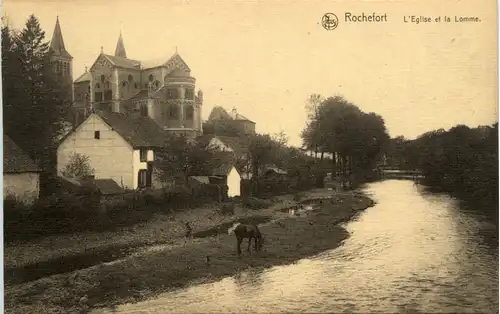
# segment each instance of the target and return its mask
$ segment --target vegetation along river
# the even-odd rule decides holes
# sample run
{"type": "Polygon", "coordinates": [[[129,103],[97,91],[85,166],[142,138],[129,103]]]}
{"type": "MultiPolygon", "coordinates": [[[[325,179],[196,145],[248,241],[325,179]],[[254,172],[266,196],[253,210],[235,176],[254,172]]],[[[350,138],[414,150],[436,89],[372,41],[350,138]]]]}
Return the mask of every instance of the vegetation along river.
{"type": "Polygon", "coordinates": [[[361,213],[355,220],[344,225],[351,235],[340,247],[290,265],[276,267],[263,271],[248,271],[211,284],[200,285],[161,295],[157,298],[139,303],[119,306],[115,311],[119,313],[218,312],[396,312],[498,313],[498,244],[495,227],[480,216],[465,209],[460,202],[445,195],[428,193],[420,186],[415,186],[412,181],[389,180],[368,184],[364,189],[378,204],[361,213]]]}

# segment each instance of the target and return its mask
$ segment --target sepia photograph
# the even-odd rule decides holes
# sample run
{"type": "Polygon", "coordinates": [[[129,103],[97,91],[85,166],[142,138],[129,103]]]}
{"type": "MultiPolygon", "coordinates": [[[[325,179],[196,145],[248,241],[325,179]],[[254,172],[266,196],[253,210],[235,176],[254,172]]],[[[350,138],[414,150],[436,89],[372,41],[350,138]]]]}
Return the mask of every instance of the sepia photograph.
{"type": "Polygon", "coordinates": [[[498,184],[498,5],[494,0],[383,0],[293,1],[111,0],[3,0],[1,49],[3,152],[3,285],[4,313],[499,313],[498,184]]]}

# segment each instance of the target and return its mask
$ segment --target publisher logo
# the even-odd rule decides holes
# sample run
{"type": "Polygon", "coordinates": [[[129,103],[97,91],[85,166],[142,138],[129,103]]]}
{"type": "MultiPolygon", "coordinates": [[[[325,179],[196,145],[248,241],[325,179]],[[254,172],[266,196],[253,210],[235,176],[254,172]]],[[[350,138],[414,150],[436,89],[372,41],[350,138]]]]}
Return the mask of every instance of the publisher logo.
{"type": "Polygon", "coordinates": [[[335,14],[331,13],[327,13],[323,15],[322,20],[322,25],[325,29],[330,31],[336,29],[338,25],[339,21],[337,16],[335,14]]]}

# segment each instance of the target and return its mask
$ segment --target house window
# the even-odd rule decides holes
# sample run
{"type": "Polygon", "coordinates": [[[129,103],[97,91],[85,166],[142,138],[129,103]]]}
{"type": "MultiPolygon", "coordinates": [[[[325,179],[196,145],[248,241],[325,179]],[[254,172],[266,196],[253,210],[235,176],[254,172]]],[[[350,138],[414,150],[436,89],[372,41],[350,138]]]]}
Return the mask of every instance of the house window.
{"type": "Polygon", "coordinates": [[[133,76],[131,75],[128,76],[128,81],[131,82],[133,81],[133,76]]]}
{"type": "Polygon", "coordinates": [[[94,134],[94,139],[100,139],[100,131],[95,131],[94,134]]]}
{"type": "Polygon", "coordinates": [[[153,75],[149,75],[149,81],[152,82],[153,82],[154,78],[154,76],[153,75]]]}
{"type": "Polygon", "coordinates": [[[138,87],[140,86],[136,83],[134,83],[135,90],[136,89],[140,88],[138,87]]]}
{"type": "Polygon", "coordinates": [[[141,149],[140,152],[140,161],[142,162],[146,162],[147,160],[147,150],[145,149],[141,149]]]}
{"type": "Polygon", "coordinates": [[[95,86],[96,89],[100,89],[100,84],[98,83],[96,83],[95,86]]]}
{"type": "Polygon", "coordinates": [[[148,171],[144,169],[140,170],[139,169],[138,176],[138,187],[141,188],[145,188],[147,184],[147,179],[148,171]]]}
{"type": "Polygon", "coordinates": [[[143,116],[147,117],[148,115],[148,108],[146,104],[142,104],[141,106],[140,104],[140,110],[141,116],[143,116]]]}
{"type": "Polygon", "coordinates": [[[102,92],[95,92],[95,96],[94,98],[96,102],[99,102],[103,100],[102,98],[103,94],[102,92]]]}
{"type": "Polygon", "coordinates": [[[104,83],[105,81],[105,76],[103,75],[101,75],[101,82],[104,83]]]}

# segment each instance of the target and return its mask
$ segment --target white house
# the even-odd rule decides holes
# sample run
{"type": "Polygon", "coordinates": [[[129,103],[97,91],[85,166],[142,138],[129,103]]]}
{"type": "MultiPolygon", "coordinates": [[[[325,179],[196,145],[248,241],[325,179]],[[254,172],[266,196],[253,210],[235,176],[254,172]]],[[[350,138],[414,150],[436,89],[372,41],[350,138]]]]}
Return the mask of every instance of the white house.
{"type": "Polygon", "coordinates": [[[160,181],[154,174],[153,162],[155,158],[155,153],[163,146],[166,139],[165,133],[153,120],[148,117],[136,115],[130,115],[101,111],[95,111],[74,130],[66,135],[59,144],[57,152],[57,164],[58,174],[62,175],[63,170],[69,162],[72,154],[77,153],[87,156],[94,171],[95,179],[112,179],[120,186],[126,189],[135,189],[145,187],[161,187],[160,181]]]}
{"type": "Polygon", "coordinates": [[[40,187],[39,184],[39,176],[40,170],[27,154],[6,135],[4,133],[3,142],[4,155],[3,160],[3,188],[4,200],[8,197],[13,197],[27,204],[31,204],[38,199],[40,187]]]}
{"type": "Polygon", "coordinates": [[[241,196],[241,182],[242,178],[240,174],[235,163],[236,159],[233,154],[229,153],[224,154],[220,154],[215,162],[216,166],[212,172],[211,175],[217,176],[223,178],[228,188],[228,196],[230,197],[241,196]]]}

